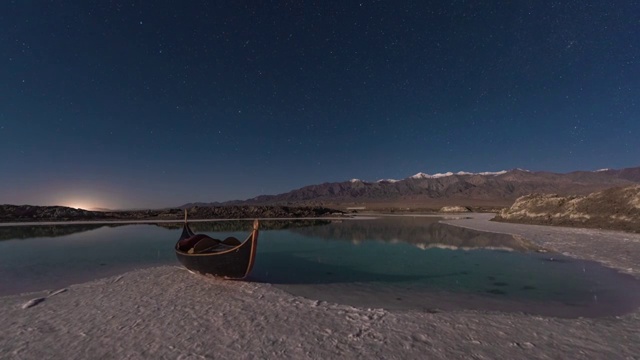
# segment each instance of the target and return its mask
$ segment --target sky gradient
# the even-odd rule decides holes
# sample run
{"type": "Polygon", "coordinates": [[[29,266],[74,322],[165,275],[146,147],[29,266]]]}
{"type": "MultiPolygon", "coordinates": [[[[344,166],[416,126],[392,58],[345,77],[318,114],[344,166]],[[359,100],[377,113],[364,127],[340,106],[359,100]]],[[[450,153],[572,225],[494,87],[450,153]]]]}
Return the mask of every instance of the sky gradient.
{"type": "Polygon", "coordinates": [[[116,208],[169,207],[195,201],[223,201],[284,192],[310,184],[354,179],[405,178],[418,172],[491,171],[515,168],[561,172],[640,166],[640,1],[605,1],[359,1],[208,2],[204,1],[1,1],[0,12],[0,203],[116,208]]]}

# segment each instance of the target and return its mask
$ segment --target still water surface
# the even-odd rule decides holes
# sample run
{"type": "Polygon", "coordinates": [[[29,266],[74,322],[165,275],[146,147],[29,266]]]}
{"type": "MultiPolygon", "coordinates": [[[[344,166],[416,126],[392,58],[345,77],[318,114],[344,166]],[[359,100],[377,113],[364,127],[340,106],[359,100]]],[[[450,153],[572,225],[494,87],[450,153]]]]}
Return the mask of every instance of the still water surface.
{"type": "MultiPolygon", "coordinates": [[[[540,249],[525,240],[502,234],[485,233],[437,223],[435,218],[392,217],[372,220],[263,222],[256,262],[250,281],[269,283],[290,293],[312,299],[361,306],[403,310],[409,309],[435,312],[453,310],[499,310],[565,317],[621,315],[640,307],[640,281],[593,262],[572,259],[540,249]]],[[[179,265],[172,249],[180,233],[180,225],[72,225],[0,227],[0,295],[62,287],[139,268],[160,265],[179,265]]],[[[245,239],[250,229],[250,221],[192,223],[193,230],[219,238],[230,236],[245,239]]]]}

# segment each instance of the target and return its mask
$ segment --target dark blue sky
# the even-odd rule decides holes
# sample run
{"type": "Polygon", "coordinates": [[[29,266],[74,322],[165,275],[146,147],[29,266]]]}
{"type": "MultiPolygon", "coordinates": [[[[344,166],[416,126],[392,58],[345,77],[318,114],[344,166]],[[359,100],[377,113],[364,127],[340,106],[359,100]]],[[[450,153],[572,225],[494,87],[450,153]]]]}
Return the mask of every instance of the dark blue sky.
{"type": "Polygon", "coordinates": [[[640,165],[640,1],[282,1],[278,2],[206,1],[77,1],[1,1],[0,13],[0,203],[61,204],[74,206],[119,208],[176,206],[189,201],[222,201],[283,192],[309,184],[350,179],[404,178],[418,172],[495,171],[517,167],[562,172],[640,165]]]}

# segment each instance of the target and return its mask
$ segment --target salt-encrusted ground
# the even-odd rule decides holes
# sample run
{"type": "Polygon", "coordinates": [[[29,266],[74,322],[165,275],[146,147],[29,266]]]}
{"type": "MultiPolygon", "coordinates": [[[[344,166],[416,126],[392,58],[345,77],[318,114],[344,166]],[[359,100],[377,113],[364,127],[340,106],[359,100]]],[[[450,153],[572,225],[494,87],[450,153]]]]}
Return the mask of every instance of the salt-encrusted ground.
{"type": "MultiPolygon", "coordinates": [[[[635,359],[640,356],[640,310],[621,317],[590,319],[556,319],[514,314],[471,312],[424,313],[420,312],[393,312],[380,309],[358,308],[295,297],[267,284],[225,281],[196,276],[178,268],[168,266],[131,272],[124,275],[69,287],[66,291],[47,297],[47,292],[0,297],[0,359],[123,359],[146,358],[152,359],[335,358],[508,358],[635,359]],[[29,300],[46,298],[38,303],[29,300]]],[[[601,231],[542,227],[488,222],[488,215],[475,216],[468,220],[448,220],[451,224],[520,235],[544,246],[579,257],[598,260],[639,277],[640,271],[640,235],[601,231]]]]}
{"type": "Polygon", "coordinates": [[[444,220],[443,223],[460,226],[482,231],[513,234],[527,239],[543,247],[560,252],[566,255],[579,258],[598,261],[608,266],[633,275],[640,278],[640,234],[617,231],[577,228],[519,224],[495,222],[489,221],[495,214],[474,214],[468,215],[472,219],[450,220],[444,220]]]}

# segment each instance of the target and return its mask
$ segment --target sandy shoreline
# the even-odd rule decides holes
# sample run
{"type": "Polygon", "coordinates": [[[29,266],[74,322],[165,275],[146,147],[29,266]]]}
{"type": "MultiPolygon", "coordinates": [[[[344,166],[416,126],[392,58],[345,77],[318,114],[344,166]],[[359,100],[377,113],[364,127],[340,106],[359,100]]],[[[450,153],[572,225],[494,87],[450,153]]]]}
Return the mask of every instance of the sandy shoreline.
{"type": "MultiPolygon", "coordinates": [[[[526,315],[470,311],[431,313],[359,308],[295,297],[268,284],[224,281],[196,276],[176,267],[166,266],[129,272],[123,275],[72,286],[66,291],[49,297],[35,306],[23,309],[23,305],[30,300],[47,296],[46,292],[0,297],[0,319],[4,320],[0,332],[0,357],[14,359],[66,358],[119,359],[137,358],[170,359],[249,358],[523,358],[586,358],[635,359],[640,353],[640,310],[624,316],[592,319],[560,319],[526,315]]],[[[451,224],[480,230],[515,234],[571,256],[599,261],[640,278],[640,235],[616,232],[488,222],[490,215],[476,215],[471,219],[444,221],[451,224]]]]}

